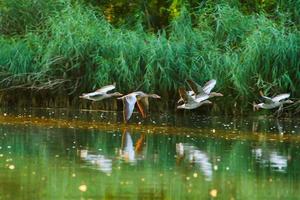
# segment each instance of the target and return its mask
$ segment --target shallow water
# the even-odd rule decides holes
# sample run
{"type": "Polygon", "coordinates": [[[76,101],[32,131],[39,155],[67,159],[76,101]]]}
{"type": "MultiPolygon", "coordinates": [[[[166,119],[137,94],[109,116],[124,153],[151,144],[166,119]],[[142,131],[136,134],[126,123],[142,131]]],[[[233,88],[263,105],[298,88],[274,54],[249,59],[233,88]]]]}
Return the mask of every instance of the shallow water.
{"type": "Polygon", "coordinates": [[[299,199],[300,177],[300,121],[296,119],[284,119],[278,120],[266,117],[238,119],[214,117],[206,117],[188,114],[184,117],[168,115],[161,115],[140,123],[139,119],[134,119],[130,126],[125,126],[118,122],[121,117],[119,113],[101,113],[97,112],[79,113],[62,110],[46,110],[42,111],[24,111],[22,115],[6,113],[1,113],[0,122],[0,199],[212,199],[299,199]]]}

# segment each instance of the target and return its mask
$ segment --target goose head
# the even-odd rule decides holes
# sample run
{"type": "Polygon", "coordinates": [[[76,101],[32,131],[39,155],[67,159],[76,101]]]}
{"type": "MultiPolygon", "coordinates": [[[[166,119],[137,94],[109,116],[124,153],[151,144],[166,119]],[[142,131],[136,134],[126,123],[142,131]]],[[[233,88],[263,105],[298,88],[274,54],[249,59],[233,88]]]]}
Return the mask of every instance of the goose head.
{"type": "Polygon", "coordinates": [[[111,96],[118,97],[122,96],[124,95],[118,92],[113,92],[115,93],[111,93],[111,96]]]}
{"type": "Polygon", "coordinates": [[[262,109],[263,103],[255,104],[257,103],[253,102],[253,111],[258,111],[261,107],[262,109]]]}
{"type": "Polygon", "coordinates": [[[283,101],[284,104],[291,104],[295,102],[293,101],[288,99],[288,100],[283,101]]]}
{"type": "Polygon", "coordinates": [[[148,96],[152,98],[160,99],[161,97],[159,95],[155,94],[149,94],[148,96]]]}

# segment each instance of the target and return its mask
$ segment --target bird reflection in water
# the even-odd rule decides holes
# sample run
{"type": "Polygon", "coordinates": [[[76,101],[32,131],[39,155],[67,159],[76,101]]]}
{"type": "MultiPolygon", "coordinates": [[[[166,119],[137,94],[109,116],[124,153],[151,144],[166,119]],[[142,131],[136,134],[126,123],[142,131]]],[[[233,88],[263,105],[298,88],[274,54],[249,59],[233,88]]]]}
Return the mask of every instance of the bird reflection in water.
{"type": "Polygon", "coordinates": [[[261,148],[257,148],[253,150],[252,151],[258,163],[259,163],[264,167],[268,167],[269,165],[272,169],[273,170],[279,172],[286,172],[288,163],[288,156],[284,155],[280,155],[277,151],[273,150],[269,151],[268,150],[264,150],[261,148]]]}
{"type": "Polygon", "coordinates": [[[122,142],[121,147],[119,153],[121,159],[128,163],[132,164],[136,164],[137,160],[139,159],[143,159],[143,155],[142,154],[144,146],[145,140],[145,136],[143,133],[137,141],[135,145],[135,147],[130,133],[130,132],[125,129],[124,130],[122,136],[122,142]]]}
{"type": "Polygon", "coordinates": [[[280,123],[278,119],[277,118],[276,123],[277,129],[280,134],[282,135],[286,132],[283,130],[283,127],[281,123],[280,123]]]}
{"type": "MultiPolygon", "coordinates": [[[[289,156],[284,155],[280,155],[280,153],[274,150],[271,149],[273,148],[269,148],[263,147],[265,148],[259,147],[257,147],[252,150],[252,154],[253,154],[257,162],[264,167],[271,167],[273,171],[282,172],[286,172],[288,161],[289,156]]],[[[271,128],[272,131],[276,129],[281,136],[285,133],[285,132],[284,128],[282,124],[282,121],[278,119],[277,118],[275,122],[272,121],[273,125],[271,128]]],[[[258,121],[253,121],[253,127],[255,127],[255,132],[257,132],[258,126],[258,121]]]]}
{"type": "Polygon", "coordinates": [[[176,143],[176,163],[179,164],[184,160],[184,154],[185,156],[184,152],[184,148],[183,143],[176,143]]]}
{"type": "MultiPolygon", "coordinates": [[[[270,125],[267,127],[271,127],[270,129],[271,131],[276,130],[277,130],[280,135],[283,135],[286,131],[285,132],[284,128],[282,124],[282,121],[278,119],[277,118],[275,122],[272,121],[270,125]],[[273,123],[273,127],[272,125],[273,123]]],[[[264,118],[259,117],[255,120],[253,120],[252,125],[252,132],[257,133],[259,130],[259,122],[264,118]]]]}
{"type": "Polygon", "coordinates": [[[198,167],[199,167],[201,172],[202,172],[205,177],[205,180],[210,181],[211,181],[213,173],[212,165],[207,154],[203,151],[199,150],[198,148],[194,146],[189,144],[177,143],[176,146],[177,159],[177,163],[181,162],[181,161],[186,159],[190,163],[194,164],[198,167]]]}
{"type": "Polygon", "coordinates": [[[103,155],[90,152],[88,150],[84,149],[80,150],[79,151],[79,155],[81,159],[82,160],[91,165],[96,169],[108,174],[111,173],[112,169],[112,160],[107,158],[103,155]]]}

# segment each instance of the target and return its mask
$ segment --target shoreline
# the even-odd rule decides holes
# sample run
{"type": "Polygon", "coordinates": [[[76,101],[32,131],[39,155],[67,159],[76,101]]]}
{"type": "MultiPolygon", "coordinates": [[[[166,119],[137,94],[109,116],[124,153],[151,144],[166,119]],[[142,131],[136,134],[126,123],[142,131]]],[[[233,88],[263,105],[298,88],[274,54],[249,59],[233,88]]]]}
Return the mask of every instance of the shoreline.
{"type": "Polygon", "coordinates": [[[131,123],[127,124],[121,123],[97,121],[95,119],[91,121],[84,120],[80,119],[62,119],[42,116],[40,117],[29,115],[14,115],[5,113],[0,116],[0,122],[2,125],[27,126],[31,126],[49,128],[65,128],[74,129],[97,130],[108,131],[106,132],[122,131],[126,130],[134,133],[137,132],[145,134],[155,134],[178,135],[185,135],[188,137],[192,136],[195,137],[204,137],[219,138],[229,140],[249,140],[260,141],[260,140],[276,142],[287,142],[289,141],[300,142],[300,135],[288,133],[281,134],[268,132],[268,134],[265,134],[265,131],[260,132],[256,131],[247,131],[236,129],[230,129],[226,130],[219,128],[194,128],[181,126],[162,124],[145,124],[131,123]]]}

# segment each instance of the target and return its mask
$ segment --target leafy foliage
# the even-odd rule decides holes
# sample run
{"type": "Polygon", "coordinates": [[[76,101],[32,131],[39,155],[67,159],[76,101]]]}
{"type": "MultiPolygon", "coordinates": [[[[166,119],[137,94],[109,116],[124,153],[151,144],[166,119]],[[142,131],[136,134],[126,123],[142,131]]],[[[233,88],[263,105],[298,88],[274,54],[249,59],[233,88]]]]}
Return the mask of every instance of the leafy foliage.
{"type": "Polygon", "coordinates": [[[185,83],[184,79],[191,78],[202,84],[213,77],[218,80],[217,89],[226,95],[217,104],[225,110],[231,110],[232,104],[245,108],[256,98],[259,90],[264,90],[268,94],[291,91],[294,97],[299,96],[300,76],[300,53],[299,10],[298,1],[289,1],[284,5],[279,1],[273,1],[262,3],[257,0],[252,10],[250,1],[245,3],[238,1],[204,1],[197,4],[192,1],[172,1],[167,4],[162,4],[152,1],[147,4],[140,5],[135,3],[129,5],[129,13],[137,13],[127,24],[122,16],[123,11],[117,15],[111,11],[114,20],[110,20],[106,9],[113,5],[117,7],[124,3],[106,3],[101,7],[95,2],[88,1],[92,6],[82,2],[74,2],[66,0],[54,1],[19,1],[3,1],[0,8],[3,12],[0,17],[1,34],[0,39],[0,67],[2,80],[0,84],[3,90],[10,87],[48,89],[55,91],[65,90],[70,94],[76,95],[86,90],[90,90],[116,81],[119,91],[127,93],[138,88],[151,92],[157,92],[173,103],[177,97],[177,88],[185,83]],[[153,21],[147,21],[158,8],[161,12],[157,17],[163,17],[163,24],[157,24],[153,21]],[[18,9],[22,6],[23,12],[13,11],[18,9]],[[37,12],[38,15],[31,16],[31,12],[37,12]]]}

